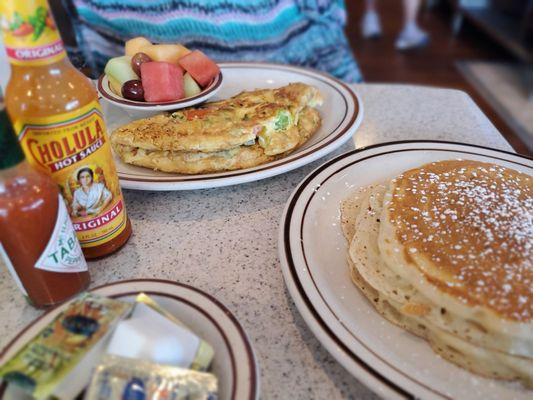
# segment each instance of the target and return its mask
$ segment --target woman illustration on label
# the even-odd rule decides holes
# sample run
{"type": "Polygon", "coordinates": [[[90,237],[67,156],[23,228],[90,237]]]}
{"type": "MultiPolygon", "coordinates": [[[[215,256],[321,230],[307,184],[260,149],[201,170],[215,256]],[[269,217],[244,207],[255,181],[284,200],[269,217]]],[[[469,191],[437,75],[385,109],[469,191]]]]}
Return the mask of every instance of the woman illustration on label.
{"type": "Polygon", "coordinates": [[[98,215],[109,204],[112,199],[112,194],[106,187],[104,183],[94,182],[94,173],[92,169],[88,167],[84,167],[77,171],[77,180],[80,186],[74,192],[72,204],[72,216],[77,217],[83,217],[91,215],[98,215]]]}

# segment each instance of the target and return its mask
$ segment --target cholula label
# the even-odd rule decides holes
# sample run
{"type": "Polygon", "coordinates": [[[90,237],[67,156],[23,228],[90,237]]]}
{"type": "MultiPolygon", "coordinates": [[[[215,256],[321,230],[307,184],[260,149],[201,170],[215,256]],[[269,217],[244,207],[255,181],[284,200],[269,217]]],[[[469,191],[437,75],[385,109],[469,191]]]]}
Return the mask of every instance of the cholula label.
{"type": "Polygon", "coordinates": [[[82,247],[93,247],[104,243],[119,235],[126,228],[126,216],[123,199],[100,107],[95,101],[75,111],[54,116],[14,121],[14,126],[23,149],[29,162],[51,175],[60,188],[67,212],[70,216],[79,241],[82,247]]]}

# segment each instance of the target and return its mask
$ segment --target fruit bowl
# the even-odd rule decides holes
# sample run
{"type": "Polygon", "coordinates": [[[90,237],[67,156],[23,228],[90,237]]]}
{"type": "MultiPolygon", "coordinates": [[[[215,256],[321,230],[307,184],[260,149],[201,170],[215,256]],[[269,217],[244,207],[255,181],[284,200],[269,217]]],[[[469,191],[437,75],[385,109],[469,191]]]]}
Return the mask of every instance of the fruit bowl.
{"type": "Polygon", "coordinates": [[[98,80],[97,89],[102,98],[112,104],[121,108],[132,110],[153,111],[159,111],[174,110],[191,106],[204,102],[216,94],[220,88],[223,80],[222,72],[220,72],[201,92],[194,96],[183,98],[178,100],[163,102],[158,102],[138,101],[130,100],[116,94],[111,90],[108,78],[106,74],[102,74],[98,80]]]}

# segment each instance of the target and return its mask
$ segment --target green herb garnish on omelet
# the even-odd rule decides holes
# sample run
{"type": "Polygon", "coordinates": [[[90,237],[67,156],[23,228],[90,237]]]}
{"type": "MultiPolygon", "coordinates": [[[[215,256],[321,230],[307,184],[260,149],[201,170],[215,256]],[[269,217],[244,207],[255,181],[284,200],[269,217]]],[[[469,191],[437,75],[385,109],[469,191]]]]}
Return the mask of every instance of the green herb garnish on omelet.
{"type": "Polygon", "coordinates": [[[291,117],[289,113],[286,111],[280,111],[278,114],[277,119],[274,126],[275,130],[278,131],[287,129],[291,121],[291,117]]]}

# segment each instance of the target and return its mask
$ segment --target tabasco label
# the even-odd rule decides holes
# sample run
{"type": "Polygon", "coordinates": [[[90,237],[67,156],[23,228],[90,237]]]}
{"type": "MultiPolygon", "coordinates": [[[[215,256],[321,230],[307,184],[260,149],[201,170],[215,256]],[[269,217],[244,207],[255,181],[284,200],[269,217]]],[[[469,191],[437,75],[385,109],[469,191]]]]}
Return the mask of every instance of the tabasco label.
{"type": "Polygon", "coordinates": [[[45,249],[35,264],[35,268],[41,269],[54,272],[68,273],[73,272],[82,272],[87,271],[87,265],[67,211],[63,199],[58,195],[58,213],[54,229],[45,249]]]}
{"type": "Polygon", "coordinates": [[[99,103],[95,101],[75,111],[48,117],[29,119],[22,121],[14,121],[14,126],[25,154],[29,162],[51,175],[60,188],[68,213],[71,218],[81,246],[85,248],[101,245],[118,236],[126,228],[126,214],[122,195],[99,103]]]}
{"type": "Polygon", "coordinates": [[[1,0],[0,5],[1,20],[0,24],[3,33],[7,56],[12,64],[35,65],[42,65],[58,61],[66,56],[63,44],[46,0],[14,1],[1,0]]]}

